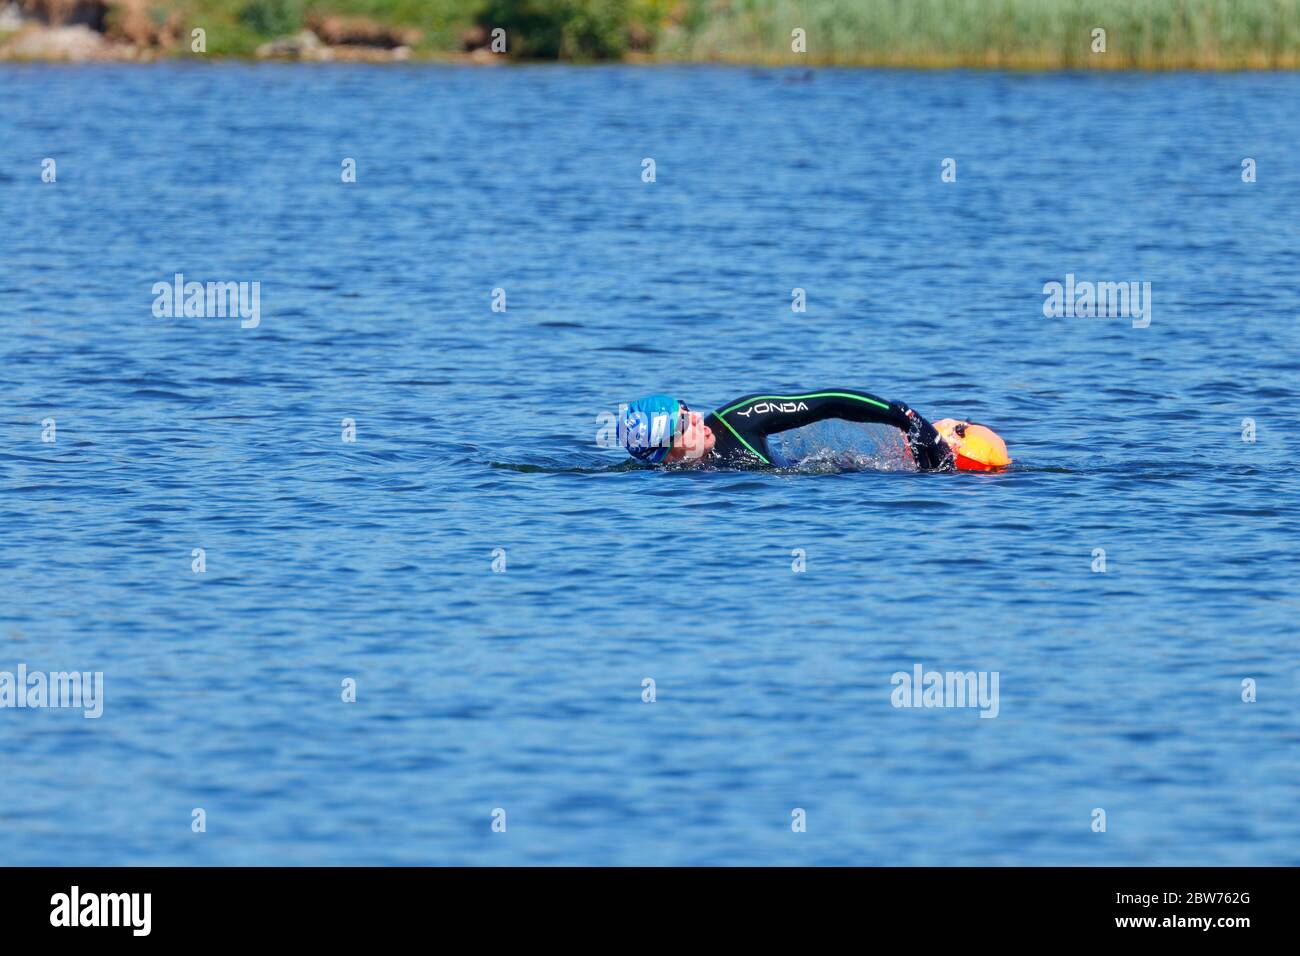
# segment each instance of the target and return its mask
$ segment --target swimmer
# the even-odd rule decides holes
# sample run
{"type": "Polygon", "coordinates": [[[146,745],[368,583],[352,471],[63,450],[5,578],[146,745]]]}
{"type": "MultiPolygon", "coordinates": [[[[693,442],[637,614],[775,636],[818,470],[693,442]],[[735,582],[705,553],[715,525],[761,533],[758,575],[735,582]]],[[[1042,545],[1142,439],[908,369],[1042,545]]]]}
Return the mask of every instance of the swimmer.
{"type": "Polygon", "coordinates": [[[758,393],[734,400],[706,416],[667,395],[651,395],[628,405],[622,415],[623,445],[632,456],[647,463],[696,463],[726,467],[759,468],[772,465],[773,456],[767,444],[768,436],[827,419],[891,425],[901,432],[917,468],[927,471],[968,470],[994,470],[1010,464],[1004,441],[986,425],[946,418],[932,424],[905,404],[847,388],[831,388],[803,393],[758,393]]]}

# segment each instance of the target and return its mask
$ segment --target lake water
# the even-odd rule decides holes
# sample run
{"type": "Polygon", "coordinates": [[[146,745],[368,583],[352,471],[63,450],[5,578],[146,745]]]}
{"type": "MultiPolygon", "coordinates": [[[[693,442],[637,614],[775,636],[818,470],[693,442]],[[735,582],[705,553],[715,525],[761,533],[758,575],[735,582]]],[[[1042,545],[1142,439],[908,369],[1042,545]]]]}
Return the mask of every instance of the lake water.
{"type": "Polygon", "coordinates": [[[1036,75],[694,68],[234,66],[0,67],[0,484],[0,670],[103,672],[103,717],[68,709],[0,709],[0,863],[16,864],[1300,864],[1297,463],[1300,75],[1036,75]],[[858,386],[938,416],[988,421],[1006,437],[1016,465],[1006,474],[656,472],[596,446],[597,415],[641,394],[664,390],[706,409],[753,390],[858,386]],[[997,717],[969,708],[895,708],[892,675],[916,668],[998,675],[997,717]],[[1150,320],[1044,316],[1044,284],[1076,280],[1151,282],[1150,320]],[[259,320],[154,316],[154,283],[187,280],[260,282],[259,320]]]}

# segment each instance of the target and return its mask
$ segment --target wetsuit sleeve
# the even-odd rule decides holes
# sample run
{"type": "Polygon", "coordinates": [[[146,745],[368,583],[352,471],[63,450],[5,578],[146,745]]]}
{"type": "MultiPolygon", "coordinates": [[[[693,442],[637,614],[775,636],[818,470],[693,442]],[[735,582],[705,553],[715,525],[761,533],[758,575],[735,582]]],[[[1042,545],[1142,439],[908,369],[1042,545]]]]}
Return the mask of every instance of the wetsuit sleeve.
{"type": "Polygon", "coordinates": [[[942,438],[932,424],[901,402],[893,403],[907,422],[907,427],[903,428],[917,464],[921,470],[953,470],[955,461],[955,457],[949,446],[942,438]]]}
{"type": "Polygon", "coordinates": [[[840,419],[857,422],[888,424],[904,432],[919,466],[927,471],[951,465],[951,452],[930,423],[903,403],[887,401],[869,393],[847,388],[834,388],[820,391],[794,394],[755,394],[733,401],[713,414],[721,428],[714,427],[715,435],[728,446],[741,446],[767,464],[772,460],[766,443],[767,436],[827,419],[840,419]]]}

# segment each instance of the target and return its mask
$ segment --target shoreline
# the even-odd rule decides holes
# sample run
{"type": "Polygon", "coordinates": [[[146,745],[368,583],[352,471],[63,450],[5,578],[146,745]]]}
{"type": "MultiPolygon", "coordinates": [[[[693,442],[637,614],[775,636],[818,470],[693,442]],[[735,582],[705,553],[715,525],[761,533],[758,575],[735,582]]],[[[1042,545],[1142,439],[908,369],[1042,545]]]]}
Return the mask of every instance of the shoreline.
{"type": "Polygon", "coordinates": [[[487,59],[462,52],[427,52],[397,57],[343,56],[316,59],[279,56],[159,54],[141,53],[80,58],[10,55],[0,50],[0,66],[128,66],[147,67],[169,65],[291,65],[309,67],[352,65],[407,67],[453,66],[485,69],[555,67],[580,68],[634,67],[643,68],[698,67],[751,68],[769,70],[842,70],[901,71],[931,73],[958,72],[1010,73],[1027,75],[1057,73],[1108,75],[1136,73],[1161,74],[1186,73],[1223,74],[1300,73],[1300,58],[1282,65],[1213,61],[1130,62],[1093,66],[1066,61],[1001,59],[975,60],[963,58],[864,58],[860,60],[810,59],[796,62],[773,57],[725,56],[693,59],[666,56],[628,57],[616,60],[586,61],[497,57],[487,59]]]}
{"type": "Polygon", "coordinates": [[[722,65],[801,69],[827,68],[1049,72],[1292,72],[1300,70],[1300,0],[1111,0],[1002,0],[996,16],[963,0],[910,0],[902,6],[862,0],[750,0],[742,6],[703,0],[470,0],[455,9],[393,0],[0,0],[0,63],[177,62],[206,59],[224,62],[348,62],[489,65],[544,63],[658,65],[722,65]]]}

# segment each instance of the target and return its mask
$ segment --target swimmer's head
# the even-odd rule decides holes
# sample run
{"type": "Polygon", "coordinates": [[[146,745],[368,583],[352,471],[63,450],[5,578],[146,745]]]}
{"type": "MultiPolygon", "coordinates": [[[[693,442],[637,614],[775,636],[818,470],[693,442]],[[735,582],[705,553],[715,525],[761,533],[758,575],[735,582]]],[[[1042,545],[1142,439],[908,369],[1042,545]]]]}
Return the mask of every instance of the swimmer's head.
{"type": "Polygon", "coordinates": [[[1004,467],[1011,463],[1004,440],[991,429],[981,424],[951,419],[943,419],[933,423],[935,429],[954,452],[956,468],[960,470],[992,470],[1004,467]]]}
{"type": "Polygon", "coordinates": [[[704,423],[702,413],[692,411],[683,403],[666,395],[651,395],[628,404],[623,411],[623,443],[630,455],[651,464],[697,459],[714,449],[715,439],[711,431],[704,423]]]}

